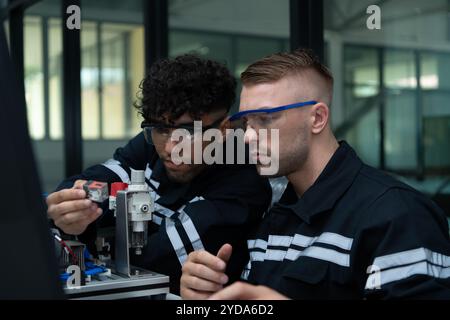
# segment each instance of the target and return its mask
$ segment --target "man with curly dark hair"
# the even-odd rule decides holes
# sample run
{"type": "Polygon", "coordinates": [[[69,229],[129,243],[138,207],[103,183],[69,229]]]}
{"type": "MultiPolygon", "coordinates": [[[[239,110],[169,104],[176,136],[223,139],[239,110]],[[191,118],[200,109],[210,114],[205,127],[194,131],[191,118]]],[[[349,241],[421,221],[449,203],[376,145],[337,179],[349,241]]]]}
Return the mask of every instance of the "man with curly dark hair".
{"type": "MultiPolygon", "coordinates": [[[[193,120],[201,120],[204,128],[217,127],[225,119],[230,108],[235,100],[236,81],[225,66],[211,60],[203,60],[193,55],[184,55],[171,60],[164,60],[154,65],[149,74],[143,81],[141,85],[142,100],[135,105],[140,113],[146,121],[143,123],[144,133],[151,132],[148,139],[163,139],[168,136],[165,132],[178,128],[193,130],[193,120]]],[[[204,169],[205,164],[187,164],[175,165],[171,159],[172,144],[156,143],[154,145],[165,166],[167,173],[172,180],[183,183],[191,180],[204,169]]]]}
{"type": "MultiPolygon", "coordinates": [[[[141,85],[141,100],[135,105],[143,118],[142,132],[128,142],[126,146],[117,149],[112,159],[87,169],[79,175],[68,178],[59,185],[56,191],[47,197],[48,213],[58,228],[68,235],[78,235],[79,239],[89,244],[96,238],[96,223],[107,208],[105,203],[100,207],[85,198],[86,194],[81,187],[86,180],[127,183],[130,179],[130,169],[145,170],[146,181],[156,194],[156,210],[149,226],[148,244],[143,250],[142,255],[134,257],[134,263],[144,268],[170,276],[171,292],[178,293],[182,267],[189,253],[195,250],[204,250],[216,253],[223,261],[227,261],[227,276],[222,279],[222,286],[237,279],[248,258],[246,246],[247,235],[252,227],[259,222],[270,201],[271,191],[267,181],[259,176],[253,165],[235,165],[175,164],[171,158],[171,152],[178,143],[171,138],[174,130],[179,128],[192,132],[195,120],[202,120],[202,129],[223,127],[226,121],[227,114],[235,99],[236,81],[224,65],[192,55],[184,55],[173,59],[164,59],[154,64],[141,85]],[[230,245],[220,249],[226,243],[233,245],[233,256],[230,245]]],[[[90,246],[92,252],[96,247],[90,246]]],[[[216,291],[218,286],[210,289],[216,291]]]]}

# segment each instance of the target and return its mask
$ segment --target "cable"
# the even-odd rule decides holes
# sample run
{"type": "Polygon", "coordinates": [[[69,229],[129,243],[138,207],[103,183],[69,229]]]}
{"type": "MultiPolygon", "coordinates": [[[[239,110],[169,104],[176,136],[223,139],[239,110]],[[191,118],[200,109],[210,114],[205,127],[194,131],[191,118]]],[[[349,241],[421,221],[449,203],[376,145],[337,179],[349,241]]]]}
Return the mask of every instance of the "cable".
{"type": "Polygon", "coordinates": [[[79,263],[78,262],[78,259],[76,255],[74,253],[72,249],[65,243],[63,239],[56,234],[54,234],[54,238],[67,250],[69,254],[72,258],[72,262],[75,264],[79,263]]]}

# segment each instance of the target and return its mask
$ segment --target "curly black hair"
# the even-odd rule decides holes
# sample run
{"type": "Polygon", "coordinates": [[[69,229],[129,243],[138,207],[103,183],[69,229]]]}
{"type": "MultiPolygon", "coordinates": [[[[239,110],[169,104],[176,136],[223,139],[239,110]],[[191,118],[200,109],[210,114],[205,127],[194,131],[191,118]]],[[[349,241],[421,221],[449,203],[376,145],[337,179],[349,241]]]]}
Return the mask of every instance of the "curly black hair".
{"type": "Polygon", "coordinates": [[[185,54],[172,59],[163,59],[153,64],[148,74],[140,84],[139,101],[135,102],[135,106],[146,121],[168,122],[172,123],[186,112],[194,119],[198,120],[202,114],[217,110],[224,109],[228,112],[235,100],[236,80],[224,64],[203,58],[193,54],[185,54]]]}

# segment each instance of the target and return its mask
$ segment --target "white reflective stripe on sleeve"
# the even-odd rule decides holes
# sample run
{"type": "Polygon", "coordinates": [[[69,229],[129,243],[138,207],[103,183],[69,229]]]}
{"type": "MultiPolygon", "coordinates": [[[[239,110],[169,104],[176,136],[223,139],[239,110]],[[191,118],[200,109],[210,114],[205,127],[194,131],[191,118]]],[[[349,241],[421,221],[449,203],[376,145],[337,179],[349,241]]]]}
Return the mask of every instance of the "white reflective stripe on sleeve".
{"type": "MultiPolygon", "coordinates": [[[[180,207],[177,211],[174,211],[161,205],[160,204],[155,202],[155,211],[156,211],[166,216],[167,217],[171,217],[177,213],[183,211],[186,206],[184,205],[180,207]]],[[[196,197],[190,201],[188,202],[191,203],[196,202],[202,200],[206,200],[202,197],[196,197]]],[[[161,198],[155,191],[155,201],[161,198]]]]}
{"type": "Polygon", "coordinates": [[[350,258],[349,254],[340,253],[340,252],[330,249],[319,247],[315,247],[311,246],[313,247],[309,247],[301,252],[300,256],[310,257],[322,260],[331,262],[342,266],[349,267],[350,265],[350,258]]]}
{"type": "Polygon", "coordinates": [[[161,225],[162,221],[162,218],[158,216],[154,215],[152,215],[152,219],[151,221],[158,225],[161,225]]]}
{"type": "Polygon", "coordinates": [[[259,248],[265,250],[267,249],[267,241],[260,239],[250,239],[252,240],[247,240],[248,249],[259,248]]]}
{"type": "Polygon", "coordinates": [[[444,267],[450,267],[450,257],[439,253],[434,252],[428,249],[422,247],[420,248],[404,251],[375,258],[373,265],[381,270],[388,268],[401,266],[403,265],[410,264],[425,260],[436,265],[444,267]]]}
{"type": "Polygon", "coordinates": [[[248,275],[249,277],[250,270],[248,270],[244,269],[240,277],[242,281],[243,280],[248,280],[248,275]]]}
{"type": "Polygon", "coordinates": [[[145,178],[149,180],[152,185],[157,189],[159,187],[160,183],[156,181],[151,179],[152,171],[152,170],[147,163],[147,165],[145,171],[145,178]]]}
{"type": "Polygon", "coordinates": [[[336,246],[345,250],[350,250],[352,246],[353,240],[353,239],[334,233],[328,232],[324,232],[317,238],[316,242],[318,242],[332,245],[336,246]]]}
{"type": "Polygon", "coordinates": [[[297,260],[299,256],[300,256],[302,251],[300,251],[295,249],[289,248],[287,251],[286,256],[285,254],[285,259],[293,261],[297,260]]]}
{"type": "Polygon", "coordinates": [[[312,245],[316,242],[332,245],[346,250],[350,250],[352,245],[353,239],[334,233],[328,232],[324,232],[320,236],[312,237],[299,234],[295,234],[294,236],[274,235],[269,235],[267,241],[260,239],[252,239],[247,241],[249,250],[258,248],[266,251],[262,253],[264,256],[264,260],[278,261],[289,260],[293,261],[297,259],[301,256],[305,256],[319,259],[335,263],[342,266],[349,267],[350,265],[350,258],[349,254],[344,253],[331,249],[312,245]],[[293,245],[306,248],[303,250],[299,250],[290,247],[293,245]],[[286,249],[266,249],[269,247],[286,247],[286,249]]]}
{"type": "Polygon", "coordinates": [[[154,211],[155,211],[169,218],[175,215],[177,212],[174,211],[161,205],[157,203],[154,203],[154,211]]]}
{"type": "Polygon", "coordinates": [[[265,253],[264,260],[279,261],[283,261],[286,255],[287,251],[283,250],[267,249],[265,253]]]}
{"type": "Polygon", "coordinates": [[[244,268],[244,270],[242,270],[241,276],[241,280],[248,280],[248,277],[250,273],[250,271],[252,268],[252,262],[253,261],[249,260],[244,268]]]}
{"type": "MultiPolygon", "coordinates": [[[[185,206],[183,205],[178,211],[174,211],[159,204],[155,202],[154,205],[154,211],[159,213],[169,218],[173,217],[178,212],[180,212],[184,210],[185,206]]],[[[202,197],[196,197],[190,201],[190,203],[202,200],[206,200],[202,197]]],[[[159,199],[160,197],[155,191],[154,193],[154,199],[155,201],[159,199]]],[[[157,219],[158,217],[154,215],[154,219],[157,219]]],[[[190,236],[189,232],[187,236],[190,236]]],[[[155,222],[159,225],[160,223],[155,222]]],[[[189,222],[186,223],[189,225],[189,222]]],[[[198,246],[198,244],[195,245],[198,246]]]]}
{"type": "Polygon", "coordinates": [[[318,238],[316,237],[310,237],[298,234],[295,234],[291,244],[303,247],[308,247],[318,238]]]}
{"type": "Polygon", "coordinates": [[[251,251],[250,254],[250,261],[264,261],[265,253],[266,252],[255,251],[251,251]]]}
{"type": "Polygon", "coordinates": [[[147,164],[144,174],[146,179],[150,180],[151,174],[152,176],[152,171],[149,166],[148,164],[147,164]]]}
{"type": "Polygon", "coordinates": [[[179,261],[182,266],[187,259],[187,253],[185,249],[182,241],[176,229],[175,224],[173,220],[169,218],[165,218],[166,226],[166,230],[167,234],[176,254],[179,261]]]}
{"type": "Polygon", "coordinates": [[[381,286],[397,281],[405,279],[415,275],[425,275],[436,278],[450,278],[450,267],[445,267],[433,265],[426,261],[422,261],[414,264],[387,270],[375,272],[370,275],[367,280],[365,288],[369,290],[381,288],[381,286]]]}
{"type": "Polygon", "coordinates": [[[242,273],[241,274],[240,278],[243,280],[248,280],[248,278],[251,268],[251,260],[249,260],[247,264],[244,268],[242,273]]]}
{"type": "Polygon", "coordinates": [[[336,246],[345,250],[350,250],[353,242],[353,239],[335,233],[329,232],[325,232],[320,235],[321,236],[311,237],[299,234],[295,234],[291,244],[299,246],[307,248],[316,242],[328,244],[336,246]]]}
{"type": "Polygon", "coordinates": [[[199,198],[198,196],[189,201],[189,203],[193,203],[199,201],[205,200],[206,199],[200,196],[199,198]]]}
{"type": "Polygon", "coordinates": [[[271,246],[279,246],[288,247],[291,245],[293,238],[294,237],[289,236],[271,235],[269,235],[268,241],[268,245],[271,246]]]}
{"type": "Polygon", "coordinates": [[[118,175],[122,182],[126,183],[130,183],[130,179],[128,174],[125,169],[121,166],[119,161],[112,159],[110,159],[108,160],[102,164],[104,166],[115,173],[117,175],[118,175]]]}
{"type": "Polygon", "coordinates": [[[189,238],[194,249],[195,250],[202,250],[205,248],[204,247],[199,234],[195,227],[193,222],[187,213],[183,210],[181,210],[180,214],[178,217],[189,238]]]}

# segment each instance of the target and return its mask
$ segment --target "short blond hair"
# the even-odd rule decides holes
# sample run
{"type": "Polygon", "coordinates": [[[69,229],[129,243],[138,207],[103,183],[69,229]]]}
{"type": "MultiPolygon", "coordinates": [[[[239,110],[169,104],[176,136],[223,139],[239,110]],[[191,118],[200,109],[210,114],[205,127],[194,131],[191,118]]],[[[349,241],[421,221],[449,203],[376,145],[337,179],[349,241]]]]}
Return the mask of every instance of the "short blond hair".
{"type": "Polygon", "coordinates": [[[314,72],[324,81],[325,87],[318,89],[325,90],[327,96],[331,99],[333,88],[333,76],[329,69],[324,65],[313,51],[309,49],[302,48],[291,52],[282,52],[273,54],[265,57],[249,65],[245,71],[241,75],[241,81],[244,86],[275,82],[289,75],[301,74],[302,72],[310,70],[314,72]]]}

